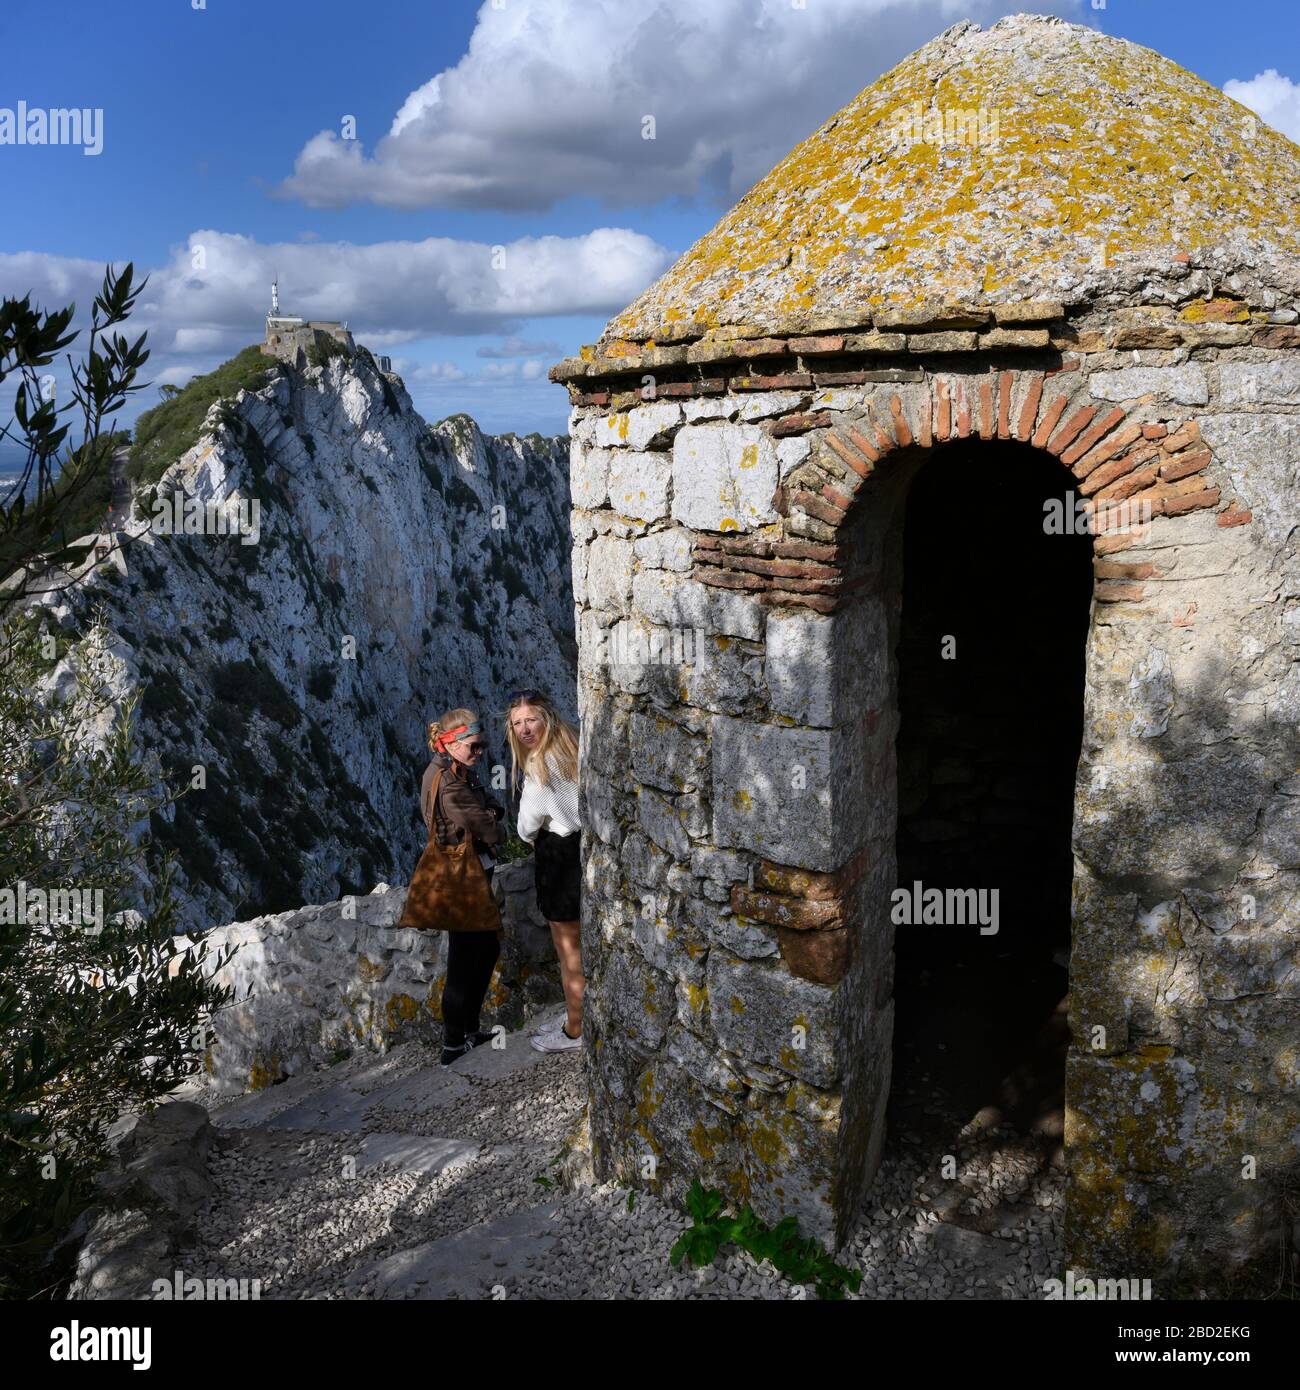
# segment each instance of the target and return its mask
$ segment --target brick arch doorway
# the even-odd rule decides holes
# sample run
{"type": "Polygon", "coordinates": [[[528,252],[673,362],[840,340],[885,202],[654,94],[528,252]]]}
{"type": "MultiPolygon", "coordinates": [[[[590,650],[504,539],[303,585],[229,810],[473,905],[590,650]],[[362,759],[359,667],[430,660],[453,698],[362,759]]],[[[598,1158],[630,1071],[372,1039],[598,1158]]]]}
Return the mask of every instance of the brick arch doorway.
{"type": "MultiPolygon", "coordinates": [[[[897,889],[911,896],[894,904],[894,1031],[888,1130],[896,1138],[951,1153],[958,1133],[974,1121],[987,1149],[1010,1146],[1025,1163],[1062,1165],[1074,795],[1082,734],[1087,642],[1093,582],[1092,537],[1075,522],[1076,479],[1055,457],[1022,443],[968,439],[926,451],[906,474],[905,514],[890,534],[898,808],[895,844],[897,889]],[[925,894],[942,894],[946,910],[934,913],[925,894]]],[[[954,1188],[945,1182],[934,1196],[950,1205],[954,1188]]]]}
{"type": "Polygon", "coordinates": [[[844,1237],[868,1193],[882,1153],[900,1142],[951,1154],[964,1125],[1005,1126],[1039,1151],[1041,1164],[1062,1163],[1073,826],[1094,595],[1094,539],[1082,514],[1079,479],[1054,449],[989,433],[942,442],[911,440],[879,460],[837,529],[845,577],[856,596],[835,612],[837,660],[843,672],[873,648],[885,652],[880,668],[861,677],[867,746],[861,767],[867,841],[853,862],[857,950],[844,982],[844,1081],[837,1231],[844,1237]],[[895,891],[903,889],[927,912],[925,890],[940,890],[945,905],[938,921],[896,922],[895,891]],[[982,933],[979,916],[995,891],[998,931],[982,933]]]}

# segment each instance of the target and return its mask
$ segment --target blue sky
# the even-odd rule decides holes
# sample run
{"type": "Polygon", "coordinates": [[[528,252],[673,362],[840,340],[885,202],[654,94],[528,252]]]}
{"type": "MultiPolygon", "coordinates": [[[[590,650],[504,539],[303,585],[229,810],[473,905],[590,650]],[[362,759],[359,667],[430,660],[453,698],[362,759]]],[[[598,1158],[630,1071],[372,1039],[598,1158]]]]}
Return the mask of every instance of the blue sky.
{"type": "MultiPolygon", "coordinates": [[[[279,272],[285,311],[347,318],[360,340],[394,356],[420,409],[431,419],[465,409],[491,431],[565,430],[568,398],[544,379],[551,362],[597,337],[605,321],[662,271],[787,150],[882,71],[961,17],[987,24],[1020,8],[1050,11],[1152,47],[1232,93],[1300,140],[1300,7],[1292,0],[1121,0],[1004,4],[987,0],[513,0],[277,0],[131,0],[6,0],[0,12],[0,108],[101,107],[104,150],[0,145],[0,292],[85,305],[104,262],[132,260],[155,276],[139,322],[150,330],[154,382],[181,383],[260,337],[271,271],[279,272]],[[641,139],[647,111],[657,124],[653,145],[641,139]]],[[[127,415],[158,399],[151,388],[127,415]]]]}

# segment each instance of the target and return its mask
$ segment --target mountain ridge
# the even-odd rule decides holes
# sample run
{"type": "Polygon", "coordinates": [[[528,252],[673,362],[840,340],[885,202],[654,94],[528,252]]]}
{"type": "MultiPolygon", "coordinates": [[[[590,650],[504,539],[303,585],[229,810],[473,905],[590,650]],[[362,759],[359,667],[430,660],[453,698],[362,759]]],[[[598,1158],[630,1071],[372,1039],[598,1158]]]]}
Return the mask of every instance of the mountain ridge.
{"type": "MultiPolygon", "coordinates": [[[[424,842],[415,795],[427,755],[426,722],[456,704],[477,707],[489,726],[491,762],[500,781],[505,751],[499,724],[510,688],[540,685],[573,715],[576,656],[569,555],[567,438],[486,436],[467,415],[430,425],[416,412],[400,378],[380,372],[366,352],[301,369],[284,368],[263,386],[212,403],[195,443],[152,484],[136,489],[131,518],[122,529],[124,567],[101,562],[73,589],[46,599],[52,619],[75,640],[100,606],[111,635],[115,699],[139,695],[140,744],[176,785],[194,786],[149,824],[157,846],[178,855],[183,926],[188,930],[369,891],[380,881],[406,881],[424,842]],[[159,503],[179,490],[215,512],[260,507],[259,535],[176,535],[158,529],[159,503]]],[[[55,672],[54,685],[76,675],[71,658],[55,672]]]]}

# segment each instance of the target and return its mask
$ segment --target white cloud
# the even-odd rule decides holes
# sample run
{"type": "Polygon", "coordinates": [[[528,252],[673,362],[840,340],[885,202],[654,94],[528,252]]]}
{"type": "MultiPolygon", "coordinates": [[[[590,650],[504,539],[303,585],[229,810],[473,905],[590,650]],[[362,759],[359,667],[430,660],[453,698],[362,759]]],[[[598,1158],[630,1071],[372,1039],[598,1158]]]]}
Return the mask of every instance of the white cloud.
{"type": "Polygon", "coordinates": [[[423,366],[416,367],[408,373],[409,379],[416,382],[460,382],[466,378],[467,373],[453,362],[434,362],[423,366]]]}
{"type": "Polygon", "coordinates": [[[501,381],[534,381],[543,379],[549,363],[539,359],[496,361],[487,361],[476,379],[484,382],[501,381]]]}
{"type": "MultiPolygon", "coordinates": [[[[389,343],[440,334],[508,332],[521,321],[537,317],[610,314],[627,303],[669,265],[672,255],[647,236],[624,229],[600,228],[584,235],[527,237],[501,246],[443,238],[358,245],[343,242],[262,244],[248,237],[209,230],[196,230],[165,264],[152,270],[132,323],[150,329],[154,344],[167,343],[177,352],[211,351],[260,338],[272,277],[279,280],[282,311],[307,317],[345,320],[370,342],[389,343]]],[[[92,300],[104,271],[100,262],[25,252],[0,255],[0,288],[6,293],[32,291],[37,301],[48,306],[92,300]]]]}
{"type": "Polygon", "coordinates": [[[187,365],[178,363],[160,370],[146,370],[146,376],[154,386],[169,385],[184,386],[196,373],[193,365],[187,365]]]}
{"type": "Polygon", "coordinates": [[[172,350],[178,353],[209,353],[220,350],[224,346],[225,334],[223,330],[211,328],[189,328],[183,327],[177,329],[173,337],[172,350]]]}
{"type": "Polygon", "coordinates": [[[499,344],[479,346],[475,355],[484,358],[507,358],[537,356],[554,357],[560,356],[563,350],[559,344],[551,340],[533,342],[524,340],[515,336],[509,336],[502,339],[499,344]]]}
{"type": "Polygon", "coordinates": [[[547,383],[546,372],[550,362],[541,359],[486,361],[475,371],[468,371],[453,362],[434,362],[424,365],[408,364],[405,370],[398,371],[414,394],[421,387],[452,382],[469,387],[496,387],[505,384],[534,383],[547,383]]]}
{"type": "MultiPolygon", "coordinates": [[[[502,365],[509,381],[536,380],[562,400],[564,392],[544,381],[544,369],[562,353],[556,344],[522,340],[517,333],[531,319],[590,315],[602,319],[626,305],[670,264],[673,255],[646,235],[619,228],[600,228],[584,235],[527,237],[500,246],[443,238],[358,245],[342,242],[262,244],[250,238],[211,230],[194,231],[163,265],[148,269],[149,281],[126,328],[133,335],[146,330],[152,355],[143,374],[153,384],[182,384],[261,338],[272,278],[278,276],[282,311],[312,318],[345,320],[359,340],[376,350],[438,336],[502,335],[502,365]],[[525,377],[519,367],[525,351],[540,364],[525,377]]],[[[101,285],[102,262],[29,252],[0,253],[0,296],[32,294],[34,304],[50,310],[76,301],[82,334],[70,347],[75,359],[85,351],[86,313],[101,285]]],[[[423,369],[427,383],[475,382],[485,385],[500,378],[473,377],[452,363],[423,369]]],[[[157,400],[151,389],[133,398],[124,420],[157,400]]],[[[0,421],[7,420],[13,382],[6,382],[0,405],[0,421]]],[[[67,399],[66,367],[55,369],[60,400],[67,399]]]]}
{"type": "Polygon", "coordinates": [[[1263,121],[1300,143],[1300,85],[1271,67],[1247,81],[1233,79],[1224,84],[1225,93],[1257,113],[1263,121]]]}
{"type": "Polygon", "coordinates": [[[435,76],[409,95],[396,115],[388,134],[396,136],[403,128],[417,120],[428,110],[435,106],[440,98],[441,76],[435,76]]]}
{"type": "MultiPolygon", "coordinates": [[[[148,330],[155,357],[207,355],[218,360],[261,336],[272,277],[279,278],[282,311],[307,317],[346,320],[355,334],[376,349],[431,336],[505,332],[505,347],[540,355],[553,344],[525,343],[509,332],[528,319],[551,316],[608,315],[627,303],[669,265],[671,254],[648,237],[624,229],[601,228],[581,236],[523,238],[500,247],[443,238],[361,245],[340,242],[261,244],[247,237],[209,230],[195,231],[166,264],[152,269],[129,327],[148,330]]],[[[26,252],[0,255],[0,292],[32,295],[41,306],[90,305],[99,287],[104,265],[95,261],[26,252]]],[[[151,374],[167,364],[154,361],[151,374]]]]}
{"type": "MultiPolygon", "coordinates": [[[[896,62],[960,18],[989,22],[1021,7],[1005,0],[811,0],[800,7],[788,0],[664,0],[633,8],[624,0],[514,0],[500,8],[484,3],[464,57],[410,93],[369,155],[362,144],[323,130],[306,142],[280,191],[315,206],[334,207],[367,201],[400,208],[435,206],[541,209],[571,195],[596,196],[616,206],[706,194],[730,204],[833,112],[896,62]],[[643,139],[644,118],[654,117],[654,139],[643,139]]],[[[1049,0],[1035,9],[1080,18],[1084,0],[1049,0]]]]}

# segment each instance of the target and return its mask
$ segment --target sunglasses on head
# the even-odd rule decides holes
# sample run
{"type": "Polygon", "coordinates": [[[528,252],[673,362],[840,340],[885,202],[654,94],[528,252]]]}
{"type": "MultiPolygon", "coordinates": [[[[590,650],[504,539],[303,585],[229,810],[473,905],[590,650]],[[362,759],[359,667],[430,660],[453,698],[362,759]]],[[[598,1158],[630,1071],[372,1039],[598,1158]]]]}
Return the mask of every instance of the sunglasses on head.
{"type": "Polygon", "coordinates": [[[521,703],[539,703],[545,700],[543,693],[535,689],[525,689],[510,693],[508,697],[509,702],[512,706],[521,703]]]}

